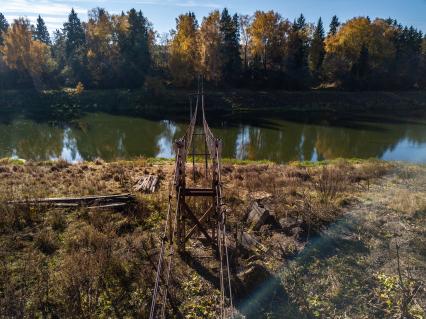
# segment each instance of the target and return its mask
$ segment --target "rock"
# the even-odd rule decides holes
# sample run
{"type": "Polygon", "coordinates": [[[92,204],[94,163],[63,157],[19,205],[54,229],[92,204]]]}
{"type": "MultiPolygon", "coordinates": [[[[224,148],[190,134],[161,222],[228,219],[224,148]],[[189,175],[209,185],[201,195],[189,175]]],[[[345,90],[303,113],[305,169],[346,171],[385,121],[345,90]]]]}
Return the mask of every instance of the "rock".
{"type": "Polygon", "coordinates": [[[270,216],[269,210],[262,205],[257,202],[253,202],[251,209],[247,217],[247,222],[249,225],[250,230],[255,230],[255,231],[259,230],[262,225],[264,225],[270,216]]]}
{"type": "Polygon", "coordinates": [[[284,258],[288,256],[290,256],[296,252],[297,248],[293,237],[290,237],[285,235],[281,233],[275,233],[271,236],[270,240],[271,246],[271,250],[270,250],[276,257],[277,258],[284,258]]]}
{"type": "Polygon", "coordinates": [[[291,230],[291,234],[296,238],[294,239],[301,239],[302,235],[303,237],[304,231],[301,227],[296,227],[291,230]]]}
{"type": "Polygon", "coordinates": [[[288,234],[292,234],[292,229],[298,227],[302,224],[303,221],[301,219],[293,217],[287,217],[285,218],[281,218],[279,221],[281,228],[284,232],[288,234]]]}
{"type": "Polygon", "coordinates": [[[272,226],[269,224],[265,224],[260,227],[260,232],[263,236],[267,235],[265,236],[270,236],[272,232],[272,226]]]}
{"type": "Polygon", "coordinates": [[[243,232],[241,235],[240,242],[243,247],[249,250],[253,250],[258,243],[254,235],[252,235],[246,232],[243,232]]]}
{"type": "Polygon", "coordinates": [[[244,231],[241,235],[239,240],[242,247],[247,250],[249,251],[256,252],[265,252],[267,249],[257,240],[255,236],[244,231]]]}

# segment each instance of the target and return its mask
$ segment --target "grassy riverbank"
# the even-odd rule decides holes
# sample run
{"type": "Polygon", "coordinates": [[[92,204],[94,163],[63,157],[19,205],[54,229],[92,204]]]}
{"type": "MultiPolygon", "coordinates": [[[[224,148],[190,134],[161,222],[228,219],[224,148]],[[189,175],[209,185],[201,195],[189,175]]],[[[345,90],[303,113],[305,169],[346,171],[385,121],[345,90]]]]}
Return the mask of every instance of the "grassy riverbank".
{"type": "MultiPolygon", "coordinates": [[[[273,163],[235,162],[229,160],[224,162],[223,175],[225,201],[227,206],[234,286],[238,310],[249,318],[345,318],[395,317],[405,313],[417,318],[424,318],[426,265],[425,256],[426,167],[377,161],[341,160],[318,164],[298,163],[279,165],[273,163]],[[256,251],[236,249],[236,229],[248,231],[245,216],[254,200],[274,211],[275,224],[265,224],[259,231],[251,233],[260,244],[256,251]],[[256,266],[267,277],[257,282],[244,278],[244,273],[256,266]],[[395,247],[396,242],[399,248],[397,257],[395,247]]],[[[100,317],[146,317],[148,313],[160,232],[163,223],[173,163],[168,160],[141,159],[132,161],[105,163],[101,161],[71,165],[63,161],[41,163],[0,160],[0,259],[0,312],[7,317],[71,316],[100,317]],[[69,208],[65,209],[28,205],[12,207],[3,203],[8,200],[47,197],[121,193],[133,192],[137,199],[137,204],[125,212],[69,208]],[[144,194],[132,191],[135,180],[145,174],[157,174],[161,181],[159,189],[153,194],[144,194]]],[[[174,303],[185,318],[216,318],[218,291],[212,278],[204,276],[189,262],[176,257],[171,293],[174,303]]],[[[202,180],[202,169],[196,173],[202,180]]],[[[195,240],[190,246],[197,247],[195,240]]]]}
{"type": "MultiPolygon", "coordinates": [[[[240,114],[262,113],[263,115],[272,113],[315,112],[344,114],[349,113],[367,113],[371,116],[403,116],[425,115],[426,105],[426,91],[376,92],[350,92],[327,90],[297,91],[263,91],[233,90],[231,91],[206,91],[206,101],[209,118],[214,117],[224,118],[231,115],[240,114]]],[[[193,91],[162,89],[157,91],[133,90],[86,90],[79,94],[72,90],[50,91],[39,92],[27,90],[4,90],[0,92],[0,111],[4,120],[7,115],[11,116],[11,112],[23,112],[37,119],[64,120],[75,118],[86,112],[104,112],[118,114],[150,116],[154,118],[165,117],[183,118],[187,119],[189,110],[188,103],[188,95],[193,91]]]]}

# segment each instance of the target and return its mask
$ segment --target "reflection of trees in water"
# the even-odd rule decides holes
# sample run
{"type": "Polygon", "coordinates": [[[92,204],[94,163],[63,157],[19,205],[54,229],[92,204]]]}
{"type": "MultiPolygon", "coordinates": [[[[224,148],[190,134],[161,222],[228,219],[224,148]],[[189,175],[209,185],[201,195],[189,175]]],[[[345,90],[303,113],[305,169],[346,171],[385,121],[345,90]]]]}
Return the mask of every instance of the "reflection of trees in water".
{"type": "Polygon", "coordinates": [[[224,142],[224,156],[229,157],[236,157],[242,159],[268,159],[276,161],[288,161],[301,159],[301,155],[310,160],[313,154],[313,149],[306,146],[312,143],[308,132],[304,133],[306,129],[303,125],[299,125],[290,123],[286,124],[278,129],[264,128],[259,128],[247,126],[242,126],[236,129],[225,129],[218,132],[218,136],[223,136],[224,142]]]}
{"type": "Polygon", "coordinates": [[[163,127],[163,131],[157,138],[156,145],[158,146],[159,150],[156,156],[163,158],[170,158],[174,156],[173,144],[174,140],[178,137],[175,135],[183,130],[177,126],[174,122],[165,120],[160,122],[163,127]]]}
{"type": "Polygon", "coordinates": [[[63,140],[63,144],[62,151],[60,157],[70,162],[74,162],[83,160],[83,159],[78,149],[78,147],[76,139],[71,136],[71,132],[72,132],[70,128],[66,128],[64,129],[63,140]]]}
{"type": "Polygon", "coordinates": [[[92,159],[99,157],[107,160],[111,160],[119,158],[130,158],[142,155],[152,157],[156,156],[161,150],[162,145],[158,142],[163,138],[163,142],[171,144],[173,137],[179,129],[176,128],[168,122],[164,121],[160,122],[154,122],[139,118],[133,118],[100,114],[94,114],[86,118],[82,119],[80,125],[85,129],[79,129],[73,130],[73,134],[77,141],[79,150],[83,158],[88,159],[92,159]]]}
{"type": "Polygon", "coordinates": [[[64,131],[62,129],[45,124],[37,124],[29,120],[17,120],[7,125],[0,125],[0,157],[6,157],[14,155],[20,158],[36,160],[43,160],[60,157],[62,149],[64,131]]]}
{"type": "Polygon", "coordinates": [[[252,144],[250,138],[250,127],[248,126],[241,126],[239,127],[238,132],[235,143],[235,155],[234,153],[235,158],[239,159],[243,159],[250,158],[249,153],[249,148],[252,144]]]}
{"type": "MultiPolygon", "coordinates": [[[[173,141],[182,136],[187,125],[177,125],[173,122],[167,121],[154,122],[145,119],[103,114],[91,114],[83,118],[72,127],[64,129],[41,123],[35,123],[29,120],[16,120],[8,124],[0,124],[0,157],[15,155],[22,158],[40,160],[63,157],[68,160],[91,159],[98,157],[108,160],[120,158],[131,158],[139,155],[169,157],[173,156],[172,149],[173,141]]],[[[244,159],[268,159],[280,162],[299,160],[329,159],[339,157],[381,157],[388,151],[394,150],[402,140],[406,145],[412,143],[426,143],[426,131],[425,126],[408,123],[390,124],[376,124],[364,122],[359,124],[352,122],[350,126],[311,125],[285,121],[274,121],[266,127],[259,127],[242,124],[238,126],[214,129],[214,134],[224,140],[223,156],[244,159]]]]}
{"type": "Polygon", "coordinates": [[[330,159],[338,157],[358,157],[362,158],[377,157],[381,158],[386,151],[395,149],[402,140],[407,139],[411,142],[418,143],[422,143],[426,142],[426,131],[424,126],[404,124],[387,126],[389,125],[372,124],[372,130],[362,130],[333,127],[322,127],[317,130],[316,146],[318,153],[322,155],[325,159],[330,159]]]}
{"type": "Polygon", "coordinates": [[[304,160],[329,159],[340,157],[358,157],[362,158],[381,157],[388,150],[394,149],[402,140],[407,139],[415,143],[426,143],[426,131],[424,126],[420,125],[405,124],[393,125],[363,123],[362,128],[357,129],[355,124],[350,128],[343,127],[300,124],[291,122],[277,122],[277,128],[258,128],[247,126],[241,126],[237,128],[218,130],[218,136],[223,136],[224,142],[224,156],[229,157],[235,156],[242,159],[268,159],[281,162],[285,162],[293,160],[304,160]]]}

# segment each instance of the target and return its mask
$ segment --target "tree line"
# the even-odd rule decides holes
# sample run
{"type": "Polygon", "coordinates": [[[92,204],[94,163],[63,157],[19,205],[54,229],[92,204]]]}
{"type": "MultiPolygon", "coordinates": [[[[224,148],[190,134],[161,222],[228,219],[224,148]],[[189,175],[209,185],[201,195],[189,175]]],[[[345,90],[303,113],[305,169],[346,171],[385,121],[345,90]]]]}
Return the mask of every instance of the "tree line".
{"type": "Polygon", "coordinates": [[[161,86],[192,87],[198,75],[202,74],[210,86],[224,88],[234,87],[247,88],[284,89],[294,90],[327,87],[362,90],[373,89],[409,89],[426,87],[426,40],[421,31],[411,26],[404,26],[393,19],[355,17],[343,23],[334,15],[326,34],[321,17],[316,23],[308,23],[302,14],[292,22],[273,11],[257,11],[252,15],[231,14],[227,9],[213,11],[199,23],[194,13],[190,12],[180,15],[176,20],[176,29],[160,37],[150,22],[141,12],[134,9],[118,14],[111,14],[100,7],[89,11],[87,22],[82,22],[75,11],[71,11],[62,29],[56,30],[51,37],[40,15],[35,26],[23,17],[14,20],[10,25],[0,12],[0,88],[35,88],[39,89],[81,86],[89,88],[139,88],[143,86],[153,88],[161,86]]]}

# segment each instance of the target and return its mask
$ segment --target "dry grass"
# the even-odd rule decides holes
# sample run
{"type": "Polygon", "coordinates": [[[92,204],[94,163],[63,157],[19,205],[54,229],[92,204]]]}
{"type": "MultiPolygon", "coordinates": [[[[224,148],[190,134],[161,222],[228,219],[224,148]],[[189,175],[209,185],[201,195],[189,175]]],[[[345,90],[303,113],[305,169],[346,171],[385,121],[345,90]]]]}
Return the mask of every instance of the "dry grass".
{"type": "Polygon", "coordinates": [[[411,215],[417,212],[426,211],[426,198],[424,192],[418,192],[406,190],[399,190],[395,192],[393,197],[389,205],[389,207],[401,213],[411,215]]]}
{"type": "MultiPolygon", "coordinates": [[[[158,164],[142,159],[132,162],[105,163],[101,161],[71,165],[64,161],[40,163],[29,162],[24,164],[0,160],[0,313],[6,317],[46,317],[54,315],[60,317],[145,317],[149,308],[153,274],[160,226],[164,216],[169,186],[167,182],[172,176],[173,163],[158,164]],[[83,209],[50,209],[45,206],[22,205],[18,207],[5,204],[7,200],[47,197],[118,193],[131,191],[135,181],[141,174],[160,174],[162,180],[159,191],[151,195],[137,194],[138,204],[131,210],[124,213],[105,211],[90,211],[83,209]]],[[[387,166],[380,163],[353,164],[346,162],[339,162],[325,166],[292,166],[271,164],[227,164],[222,168],[225,199],[229,211],[228,220],[230,233],[235,232],[235,225],[240,224],[252,201],[259,200],[273,210],[277,219],[291,217],[299,218],[308,232],[319,229],[336,218],[341,213],[341,205],[350,200],[354,193],[366,189],[370,179],[376,178],[385,172],[387,166]]],[[[207,298],[211,287],[194,276],[194,271],[181,265],[176,269],[178,278],[196,282],[202,289],[195,291],[190,287],[173,285],[172,292],[180,302],[183,294],[193,297],[197,304],[185,302],[182,307],[186,309],[199,309],[200,305],[213,309],[207,298]]],[[[302,249],[301,239],[289,236],[279,255],[291,255],[302,249]]],[[[260,236],[262,243],[271,247],[276,244],[265,236],[260,236]]],[[[200,209],[207,208],[200,204],[200,209]]]]}

